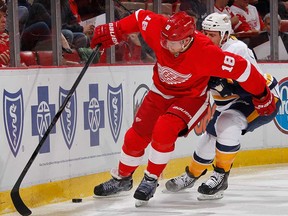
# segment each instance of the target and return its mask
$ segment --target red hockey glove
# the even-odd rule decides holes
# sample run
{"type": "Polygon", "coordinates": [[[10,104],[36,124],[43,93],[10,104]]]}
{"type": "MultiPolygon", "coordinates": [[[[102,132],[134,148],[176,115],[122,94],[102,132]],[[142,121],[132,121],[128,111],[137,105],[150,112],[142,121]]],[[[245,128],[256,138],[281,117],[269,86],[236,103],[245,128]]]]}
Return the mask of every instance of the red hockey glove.
{"type": "Polygon", "coordinates": [[[110,23],[102,25],[97,26],[94,30],[94,34],[92,39],[91,42],[90,47],[93,49],[98,44],[102,44],[101,48],[109,48],[110,46],[119,44],[119,43],[122,39],[122,35],[121,30],[117,27],[118,23],[116,22],[112,22],[114,23],[110,23]]]}
{"type": "Polygon", "coordinates": [[[272,94],[270,90],[266,85],[266,91],[265,89],[266,95],[260,98],[261,99],[254,97],[253,96],[252,101],[256,110],[260,116],[267,116],[271,114],[275,111],[276,107],[275,101],[273,93],[272,94]]]}

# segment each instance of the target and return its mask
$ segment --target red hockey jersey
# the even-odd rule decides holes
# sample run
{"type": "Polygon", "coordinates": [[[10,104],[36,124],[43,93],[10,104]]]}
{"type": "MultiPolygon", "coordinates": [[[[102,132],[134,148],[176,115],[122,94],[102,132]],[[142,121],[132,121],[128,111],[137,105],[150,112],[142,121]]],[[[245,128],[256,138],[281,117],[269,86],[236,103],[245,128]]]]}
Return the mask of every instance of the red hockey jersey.
{"type": "Polygon", "coordinates": [[[253,95],[259,95],[264,92],[266,82],[262,75],[256,70],[256,68],[243,58],[232,53],[224,52],[212,43],[209,38],[199,32],[195,32],[194,40],[190,48],[176,57],[167,50],[161,46],[160,42],[161,30],[166,22],[167,18],[163,16],[149,11],[139,10],[131,15],[119,21],[119,27],[124,34],[140,31],[147,44],[154,50],[157,60],[154,67],[153,79],[155,87],[163,94],[173,96],[182,96],[187,95],[196,97],[204,94],[207,88],[207,84],[211,76],[229,78],[237,80],[242,87],[253,95]]]}

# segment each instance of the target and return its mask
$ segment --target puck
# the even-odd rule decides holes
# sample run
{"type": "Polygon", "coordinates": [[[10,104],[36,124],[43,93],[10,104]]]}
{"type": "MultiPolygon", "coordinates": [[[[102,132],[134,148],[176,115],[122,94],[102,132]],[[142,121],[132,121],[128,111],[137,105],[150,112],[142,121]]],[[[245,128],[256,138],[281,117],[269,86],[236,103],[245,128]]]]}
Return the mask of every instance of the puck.
{"type": "Polygon", "coordinates": [[[74,203],[78,203],[82,202],[82,199],[80,198],[73,198],[72,201],[74,203]]]}

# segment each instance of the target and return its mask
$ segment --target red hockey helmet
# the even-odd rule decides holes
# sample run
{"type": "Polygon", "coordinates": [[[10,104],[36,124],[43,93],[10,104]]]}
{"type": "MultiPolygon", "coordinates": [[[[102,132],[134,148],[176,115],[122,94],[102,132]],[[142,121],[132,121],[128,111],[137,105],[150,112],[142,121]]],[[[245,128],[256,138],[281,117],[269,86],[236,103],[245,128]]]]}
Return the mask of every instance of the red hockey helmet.
{"type": "Polygon", "coordinates": [[[185,12],[181,10],[181,12],[176,13],[169,18],[162,29],[161,34],[161,43],[164,48],[166,48],[167,41],[174,42],[178,41],[182,41],[184,39],[189,37],[193,38],[195,30],[195,26],[194,19],[185,12]]]}

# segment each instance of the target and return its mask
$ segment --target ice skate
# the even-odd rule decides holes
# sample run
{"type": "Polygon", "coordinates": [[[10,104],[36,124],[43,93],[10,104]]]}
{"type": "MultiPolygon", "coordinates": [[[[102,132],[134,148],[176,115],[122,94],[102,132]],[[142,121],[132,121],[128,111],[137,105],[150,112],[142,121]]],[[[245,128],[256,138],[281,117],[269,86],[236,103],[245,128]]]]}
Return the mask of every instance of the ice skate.
{"type": "Polygon", "coordinates": [[[193,187],[194,184],[198,179],[199,178],[206,173],[207,170],[203,170],[205,171],[198,177],[194,177],[189,171],[189,167],[187,166],[185,169],[185,173],[184,173],[180,176],[178,176],[167,181],[165,185],[166,189],[171,192],[177,192],[189,188],[193,187]]]}
{"type": "Polygon", "coordinates": [[[144,177],[136,190],[134,194],[134,198],[136,199],[135,204],[136,207],[139,207],[147,204],[150,198],[152,198],[159,184],[158,183],[158,179],[156,175],[151,174],[147,171],[145,171],[144,177]]]}
{"type": "Polygon", "coordinates": [[[112,178],[109,180],[99,185],[95,186],[94,191],[95,197],[109,196],[119,194],[131,190],[133,186],[133,181],[132,176],[126,177],[122,178],[124,177],[119,176],[118,171],[119,170],[111,170],[111,172],[112,178]]]}
{"type": "Polygon", "coordinates": [[[136,199],[135,202],[135,207],[142,207],[147,205],[148,203],[148,201],[140,200],[136,199]]]}
{"type": "Polygon", "coordinates": [[[228,187],[228,180],[229,172],[225,172],[224,169],[216,167],[214,167],[214,171],[213,173],[207,181],[200,186],[199,185],[198,192],[201,194],[198,196],[198,200],[210,200],[219,199],[223,198],[224,194],[224,192],[228,187]]]}

